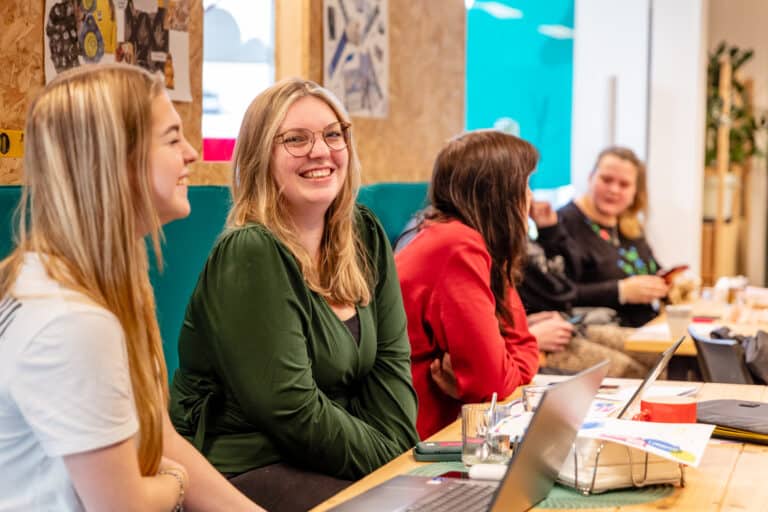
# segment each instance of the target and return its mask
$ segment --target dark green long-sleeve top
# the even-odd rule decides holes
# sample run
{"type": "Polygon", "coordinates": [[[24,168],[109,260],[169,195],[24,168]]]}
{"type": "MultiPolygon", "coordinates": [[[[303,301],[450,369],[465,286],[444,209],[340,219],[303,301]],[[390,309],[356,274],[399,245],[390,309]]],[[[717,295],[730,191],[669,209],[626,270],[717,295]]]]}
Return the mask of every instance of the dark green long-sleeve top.
{"type": "Polygon", "coordinates": [[[176,429],[195,444],[217,469],[225,473],[240,473],[280,461],[342,478],[356,479],[378,468],[415,444],[416,396],[412,386],[406,320],[392,254],[383,229],[370,211],[358,205],[355,224],[376,274],[372,300],[366,307],[356,306],[361,331],[358,345],[325,300],[306,286],[295,258],[263,225],[254,224],[226,233],[217,242],[208,259],[188,305],[179,341],[180,365],[171,387],[170,414],[176,429]]]}

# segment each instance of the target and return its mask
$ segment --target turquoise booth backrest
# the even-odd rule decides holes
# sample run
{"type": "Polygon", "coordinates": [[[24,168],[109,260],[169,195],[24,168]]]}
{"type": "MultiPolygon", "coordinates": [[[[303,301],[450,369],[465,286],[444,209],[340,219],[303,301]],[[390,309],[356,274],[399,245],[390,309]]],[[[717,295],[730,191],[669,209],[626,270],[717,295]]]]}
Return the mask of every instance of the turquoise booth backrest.
{"type": "Polygon", "coordinates": [[[158,321],[162,337],[167,366],[170,379],[178,365],[178,356],[177,343],[187,304],[204,264],[215,241],[222,232],[231,203],[229,188],[222,186],[195,186],[189,188],[189,197],[192,208],[192,212],[189,217],[172,222],[164,227],[165,242],[162,248],[164,267],[163,272],[159,273],[154,264],[154,258],[150,257],[151,262],[150,277],[155,293],[158,321]]]}
{"type": "MultiPolygon", "coordinates": [[[[177,342],[187,302],[214,241],[222,231],[231,202],[228,188],[219,186],[198,186],[189,188],[189,197],[193,213],[187,218],[170,223],[164,228],[165,242],[162,248],[165,270],[161,275],[156,269],[154,257],[150,256],[151,267],[150,275],[156,298],[158,320],[170,377],[178,366],[177,342]]],[[[17,186],[0,186],[0,255],[6,256],[12,247],[13,213],[19,201],[21,188],[17,186]]]]}
{"type": "Polygon", "coordinates": [[[425,207],[427,203],[427,197],[428,183],[424,182],[383,182],[361,187],[358,198],[359,202],[367,206],[374,212],[381,222],[391,243],[397,238],[413,215],[419,210],[425,207]]]}
{"type": "Polygon", "coordinates": [[[0,257],[4,257],[9,253],[13,246],[14,214],[16,208],[19,202],[21,189],[19,186],[0,186],[0,257]]]}
{"type": "MultiPolygon", "coordinates": [[[[189,217],[171,223],[164,227],[165,242],[162,248],[165,268],[162,274],[157,272],[152,255],[150,277],[155,292],[158,320],[163,341],[165,355],[170,377],[178,366],[177,342],[186,306],[199,274],[217,237],[222,231],[231,202],[228,186],[196,186],[188,188],[192,212],[189,217]]],[[[414,213],[424,206],[426,198],[427,183],[380,183],[362,187],[359,196],[359,201],[372,209],[382,222],[390,241],[394,241],[414,213]]],[[[17,186],[0,186],[0,256],[5,257],[12,247],[13,213],[19,201],[21,188],[17,186]]]]}

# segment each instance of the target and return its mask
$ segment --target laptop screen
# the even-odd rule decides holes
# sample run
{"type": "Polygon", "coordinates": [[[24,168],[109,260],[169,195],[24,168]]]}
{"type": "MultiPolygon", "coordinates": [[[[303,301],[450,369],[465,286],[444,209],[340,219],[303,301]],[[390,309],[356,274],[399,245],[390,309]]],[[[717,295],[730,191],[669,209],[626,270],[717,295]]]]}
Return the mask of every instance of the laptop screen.
{"type": "Polygon", "coordinates": [[[547,496],[568,454],[597,391],[608,370],[608,360],[593,367],[550,387],[545,393],[529,424],[523,439],[516,448],[500,484],[478,481],[423,477],[411,475],[399,475],[378,485],[332,509],[336,512],[353,512],[373,510],[385,512],[401,512],[405,510],[422,510],[425,503],[440,503],[440,507],[435,509],[444,512],[467,512],[465,500],[470,496],[482,496],[481,510],[493,512],[525,512],[547,496]],[[454,486],[465,487],[461,494],[462,498],[454,501],[453,493],[448,493],[454,486]],[[466,486],[472,486],[472,492],[466,486]]]}
{"type": "Polygon", "coordinates": [[[662,353],[656,363],[646,376],[632,396],[618,414],[618,419],[625,419],[626,415],[640,402],[644,393],[657,379],[667,366],[674,353],[679,347],[685,339],[685,334],[662,353]]]}
{"type": "Polygon", "coordinates": [[[551,489],[560,470],[563,465],[596,393],[608,370],[608,361],[603,362],[551,387],[545,393],[529,424],[522,441],[514,453],[506,473],[496,492],[490,510],[493,512],[527,510],[546,497],[551,489]]]}

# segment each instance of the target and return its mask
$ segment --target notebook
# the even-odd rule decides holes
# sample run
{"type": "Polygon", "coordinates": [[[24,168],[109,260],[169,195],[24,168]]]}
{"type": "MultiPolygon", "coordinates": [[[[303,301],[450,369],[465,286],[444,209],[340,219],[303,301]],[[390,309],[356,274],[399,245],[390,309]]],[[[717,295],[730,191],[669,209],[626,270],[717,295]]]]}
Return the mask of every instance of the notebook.
{"type": "Polygon", "coordinates": [[[337,512],[344,512],[366,510],[388,512],[422,511],[459,512],[511,512],[528,510],[545,498],[551,489],[603,379],[608,371],[608,361],[603,362],[553,386],[546,391],[530,422],[525,435],[515,451],[501,482],[491,482],[438,477],[434,478],[405,475],[395,477],[332,509],[337,512]]]}
{"type": "MultiPolygon", "coordinates": [[[[613,443],[581,438],[574,444],[573,449],[565,460],[557,479],[560,484],[575,488],[585,493],[597,493],[613,489],[660,483],[673,483],[681,481],[682,475],[679,464],[654,455],[613,443]]],[[[644,379],[615,417],[627,420],[639,404],[645,392],[653,385],[685,338],[684,335],[662,353],[644,379]]]]}
{"type": "Polygon", "coordinates": [[[712,424],[716,425],[713,436],[721,438],[760,444],[768,444],[768,403],[733,399],[721,399],[717,400],[702,401],[697,404],[697,420],[702,423],[712,424]]]}

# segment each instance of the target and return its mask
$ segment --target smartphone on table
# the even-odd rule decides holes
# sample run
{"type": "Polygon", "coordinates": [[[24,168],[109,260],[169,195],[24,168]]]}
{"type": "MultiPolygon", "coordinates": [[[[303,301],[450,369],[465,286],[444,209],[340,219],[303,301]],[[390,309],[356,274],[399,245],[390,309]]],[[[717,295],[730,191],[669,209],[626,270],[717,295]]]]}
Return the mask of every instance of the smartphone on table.
{"type": "Polygon", "coordinates": [[[423,441],[418,443],[413,450],[414,459],[421,462],[440,462],[461,461],[462,453],[462,442],[460,441],[423,441]]]}

